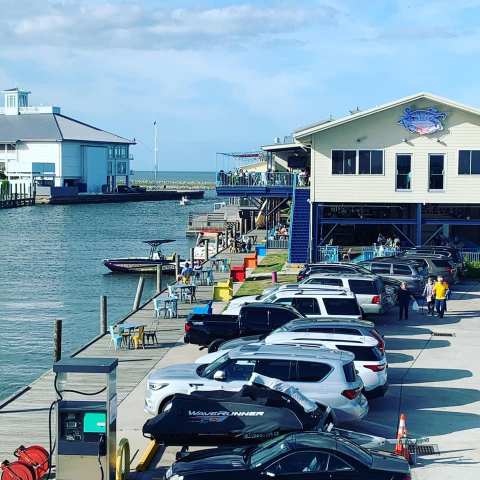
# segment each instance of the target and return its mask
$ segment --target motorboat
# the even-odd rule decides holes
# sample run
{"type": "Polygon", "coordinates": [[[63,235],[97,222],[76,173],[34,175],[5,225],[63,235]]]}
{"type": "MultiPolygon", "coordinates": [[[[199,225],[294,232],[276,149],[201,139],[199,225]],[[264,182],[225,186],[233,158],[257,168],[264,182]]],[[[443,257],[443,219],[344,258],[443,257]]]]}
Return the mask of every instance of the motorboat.
{"type": "Polygon", "coordinates": [[[186,196],[182,196],[182,197],[180,201],[180,205],[184,206],[190,204],[191,202],[191,200],[186,196]]]}
{"type": "Polygon", "coordinates": [[[156,271],[157,265],[162,265],[162,270],[166,273],[173,273],[175,266],[175,259],[174,255],[168,256],[164,255],[161,248],[165,244],[174,242],[174,240],[164,239],[159,240],[149,240],[142,242],[150,246],[150,249],[148,257],[131,257],[111,259],[104,259],[103,264],[114,273],[155,273],[156,271]]]}

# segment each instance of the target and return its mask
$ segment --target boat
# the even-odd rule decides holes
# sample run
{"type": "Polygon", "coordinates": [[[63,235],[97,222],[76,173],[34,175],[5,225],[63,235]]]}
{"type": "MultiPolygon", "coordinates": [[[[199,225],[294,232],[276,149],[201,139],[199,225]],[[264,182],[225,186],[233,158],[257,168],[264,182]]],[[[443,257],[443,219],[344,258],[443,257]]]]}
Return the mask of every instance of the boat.
{"type": "Polygon", "coordinates": [[[174,255],[168,256],[164,255],[161,248],[164,244],[175,242],[173,241],[175,240],[164,239],[160,240],[149,240],[142,242],[149,245],[150,249],[148,257],[131,257],[111,259],[104,259],[103,264],[114,273],[139,273],[143,274],[156,272],[157,265],[162,265],[162,270],[166,273],[174,273],[175,267],[175,259],[174,255]]]}
{"type": "Polygon", "coordinates": [[[180,205],[184,206],[189,204],[191,203],[190,199],[186,196],[182,196],[181,200],[180,201],[180,205]]]}
{"type": "Polygon", "coordinates": [[[209,258],[213,257],[217,253],[217,249],[218,233],[204,232],[198,233],[196,244],[194,248],[194,258],[200,260],[205,260],[205,240],[209,240],[208,253],[209,258]]]}

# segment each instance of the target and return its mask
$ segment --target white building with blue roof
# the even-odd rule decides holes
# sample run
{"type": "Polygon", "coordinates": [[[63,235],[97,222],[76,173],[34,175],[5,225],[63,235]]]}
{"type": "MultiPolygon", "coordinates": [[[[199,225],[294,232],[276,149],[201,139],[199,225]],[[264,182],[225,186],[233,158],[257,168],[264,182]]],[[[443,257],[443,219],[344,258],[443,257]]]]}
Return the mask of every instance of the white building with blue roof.
{"type": "Polygon", "coordinates": [[[130,170],[130,163],[133,159],[129,147],[135,144],[135,140],[130,140],[61,114],[60,108],[53,106],[29,106],[29,91],[14,88],[2,92],[4,96],[4,107],[0,109],[0,169],[7,177],[11,184],[38,185],[60,187],[78,187],[79,192],[97,193],[115,190],[119,177],[128,185],[130,170]]]}

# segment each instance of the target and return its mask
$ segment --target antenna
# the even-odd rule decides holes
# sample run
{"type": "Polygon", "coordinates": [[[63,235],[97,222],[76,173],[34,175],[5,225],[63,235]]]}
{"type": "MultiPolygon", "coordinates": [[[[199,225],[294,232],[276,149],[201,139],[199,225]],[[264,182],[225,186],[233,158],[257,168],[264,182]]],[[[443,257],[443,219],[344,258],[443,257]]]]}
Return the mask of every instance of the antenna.
{"type": "Polygon", "coordinates": [[[154,173],[154,177],[155,181],[157,181],[158,171],[158,158],[157,133],[157,124],[156,119],[153,124],[154,128],[154,169],[155,167],[154,173]]]}

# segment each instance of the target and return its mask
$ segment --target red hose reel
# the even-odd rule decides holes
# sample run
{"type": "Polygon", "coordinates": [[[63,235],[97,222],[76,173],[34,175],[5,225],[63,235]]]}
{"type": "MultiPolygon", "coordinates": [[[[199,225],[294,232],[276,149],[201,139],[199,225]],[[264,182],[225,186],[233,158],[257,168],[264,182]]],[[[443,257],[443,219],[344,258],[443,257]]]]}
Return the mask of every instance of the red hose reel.
{"type": "Polygon", "coordinates": [[[26,448],[22,445],[15,450],[14,455],[19,459],[11,463],[6,460],[0,465],[0,469],[2,473],[1,478],[3,480],[39,480],[49,471],[49,455],[46,449],[38,445],[34,445],[26,448]]]}

